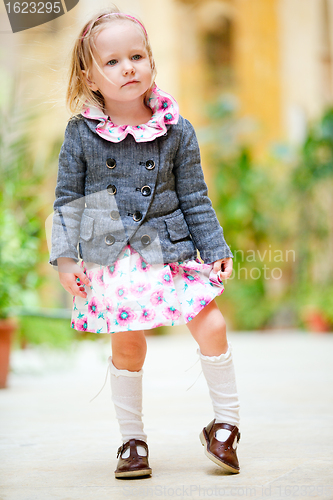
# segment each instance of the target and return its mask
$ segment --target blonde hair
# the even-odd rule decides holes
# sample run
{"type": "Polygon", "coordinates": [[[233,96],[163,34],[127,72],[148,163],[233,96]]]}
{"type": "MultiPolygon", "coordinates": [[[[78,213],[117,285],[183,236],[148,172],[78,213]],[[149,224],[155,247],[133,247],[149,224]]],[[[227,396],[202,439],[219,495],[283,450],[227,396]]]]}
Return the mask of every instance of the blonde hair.
{"type": "Polygon", "coordinates": [[[110,22],[118,20],[126,20],[135,24],[141,30],[145,46],[149,59],[152,73],[151,80],[151,84],[144,97],[145,101],[150,94],[156,77],[156,68],[151,46],[145,29],[142,23],[135,18],[126,14],[122,13],[116,8],[112,8],[99,14],[86,23],[75,43],[72,53],[70,66],[69,79],[67,90],[66,101],[68,107],[73,114],[80,113],[84,104],[87,100],[91,104],[103,109],[105,105],[104,99],[102,95],[99,91],[92,91],[89,87],[83,71],[88,75],[94,61],[100,71],[102,71],[93,54],[93,49],[96,49],[94,41],[97,34],[101,32],[106,26],[110,22]]]}

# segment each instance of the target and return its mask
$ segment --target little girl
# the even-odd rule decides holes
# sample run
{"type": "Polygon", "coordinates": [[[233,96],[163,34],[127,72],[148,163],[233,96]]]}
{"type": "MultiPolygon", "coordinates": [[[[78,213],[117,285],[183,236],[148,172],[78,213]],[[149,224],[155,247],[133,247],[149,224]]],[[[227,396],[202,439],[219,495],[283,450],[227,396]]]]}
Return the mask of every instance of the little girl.
{"type": "Polygon", "coordinates": [[[239,405],[231,349],[227,341],[225,321],[213,298],[223,292],[222,280],[230,277],[232,270],[232,255],[207,194],[195,132],[189,122],[180,116],[176,100],[155,85],[156,68],[146,30],[138,19],[113,9],[90,20],[83,28],[76,42],[73,52],[67,98],[73,116],[68,123],[59,159],[59,168],[54,209],[50,263],[58,267],[60,282],[73,297],[72,327],[78,330],[111,334],[112,356],[109,360],[112,396],[123,442],[117,452],[118,464],[115,473],[116,478],[146,476],[152,473],[148,460],[147,436],[144,431],[142,419],[142,369],[146,353],[145,330],[164,325],[186,324],[199,346],[198,352],[213,404],[214,418],[201,432],[200,439],[208,458],[228,472],[239,473],[236,449],[239,439],[239,405]]]}

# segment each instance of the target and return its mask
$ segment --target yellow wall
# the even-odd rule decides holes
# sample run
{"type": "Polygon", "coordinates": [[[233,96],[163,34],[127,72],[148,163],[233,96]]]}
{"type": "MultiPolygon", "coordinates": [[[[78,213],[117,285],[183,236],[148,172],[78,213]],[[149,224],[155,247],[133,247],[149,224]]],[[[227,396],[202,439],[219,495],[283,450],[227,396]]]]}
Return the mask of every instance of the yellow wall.
{"type": "Polygon", "coordinates": [[[279,46],[277,15],[277,0],[234,0],[235,7],[235,61],[236,83],[235,91],[240,100],[241,108],[241,115],[249,115],[255,117],[258,122],[257,143],[258,152],[262,152],[272,142],[280,139],[283,134],[281,120],[281,92],[279,46]]]}

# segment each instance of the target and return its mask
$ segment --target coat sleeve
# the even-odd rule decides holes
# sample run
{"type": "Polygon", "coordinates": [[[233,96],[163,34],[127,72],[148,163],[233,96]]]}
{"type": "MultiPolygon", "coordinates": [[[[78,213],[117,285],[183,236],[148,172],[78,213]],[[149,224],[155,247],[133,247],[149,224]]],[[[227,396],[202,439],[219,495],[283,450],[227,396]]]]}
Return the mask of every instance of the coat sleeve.
{"type": "Polygon", "coordinates": [[[57,258],[62,257],[69,257],[78,262],[78,251],[77,247],[79,238],[81,217],[85,204],[85,185],[86,163],[84,157],[81,140],[78,128],[78,119],[71,119],[68,124],[65,133],[65,138],[59,156],[59,165],[57,183],[55,192],[56,198],[54,206],[51,253],[49,263],[55,267],[57,264],[57,258]]]}
{"type": "Polygon", "coordinates": [[[176,190],[181,209],[183,213],[194,243],[199,252],[202,259],[205,263],[211,263],[226,257],[234,257],[224,238],[223,230],[219,223],[211,202],[208,196],[208,192],[201,165],[200,154],[199,148],[195,132],[192,126],[188,121],[184,119],[183,129],[179,147],[175,156],[173,169],[176,180],[176,190]]]}

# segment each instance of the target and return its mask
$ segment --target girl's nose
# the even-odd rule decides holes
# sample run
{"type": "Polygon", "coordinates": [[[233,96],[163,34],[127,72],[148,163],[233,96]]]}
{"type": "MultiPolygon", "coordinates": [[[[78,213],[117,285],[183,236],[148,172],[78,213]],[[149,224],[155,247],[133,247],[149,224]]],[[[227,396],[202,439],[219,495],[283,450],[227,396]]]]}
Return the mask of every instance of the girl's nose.
{"type": "Polygon", "coordinates": [[[123,73],[124,76],[128,75],[128,74],[136,72],[132,64],[131,64],[129,60],[128,62],[124,64],[123,73]]]}
{"type": "Polygon", "coordinates": [[[123,75],[126,76],[129,74],[133,73],[133,74],[135,73],[134,68],[128,68],[123,70],[123,75]]]}

